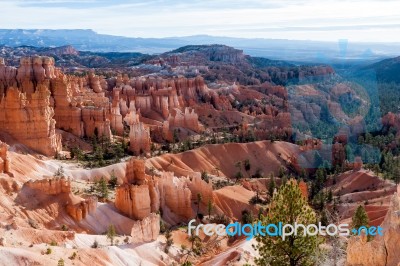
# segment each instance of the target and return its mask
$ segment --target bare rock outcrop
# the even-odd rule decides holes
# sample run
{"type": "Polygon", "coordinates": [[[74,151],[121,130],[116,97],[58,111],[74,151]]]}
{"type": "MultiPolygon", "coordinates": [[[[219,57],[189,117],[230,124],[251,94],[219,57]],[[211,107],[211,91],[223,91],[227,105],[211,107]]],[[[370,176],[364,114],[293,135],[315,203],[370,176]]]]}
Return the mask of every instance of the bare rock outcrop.
{"type": "Polygon", "coordinates": [[[182,219],[187,220],[193,217],[193,211],[191,205],[191,201],[192,195],[191,191],[188,187],[186,182],[176,177],[170,172],[164,172],[160,179],[158,183],[160,195],[161,207],[163,210],[168,209],[174,214],[182,219]]]}
{"type": "Polygon", "coordinates": [[[150,177],[146,177],[145,170],[145,162],[144,160],[136,159],[133,158],[126,162],[126,179],[128,184],[130,184],[141,185],[146,183],[146,178],[150,177]]]}
{"type": "Polygon", "coordinates": [[[149,185],[139,185],[125,184],[118,187],[116,190],[115,207],[125,215],[131,218],[140,220],[150,215],[151,211],[151,202],[149,189],[149,185]]]}
{"type": "Polygon", "coordinates": [[[154,213],[151,213],[150,215],[141,220],[136,221],[134,224],[132,228],[131,234],[133,243],[149,242],[152,241],[156,240],[159,234],[160,230],[160,216],[154,213]]]}
{"type": "Polygon", "coordinates": [[[0,98],[1,96],[1,95],[5,94],[7,88],[10,87],[17,87],[17,83],[16,78],[17,71],[16,67],[6,66],[4,58],[0,58],[0,98]]]}
{"type": "Polygon", "coordinates": [[[10,159],[7,153],[8,153],[8,149],[9,147],[7,144],[0,141],[0,173],[9,173],[10,171],[10,159]]]}
{"type": "Polygon", "coordinates": [[[21,143],[26,145],[36,151],[52,157],[61,150],[61,136],[55,132],[55,126],[56,122],[53,118],[54,114],[54,110],[50,106],[50,92],[44,84],[38,86],[36,91],[31,94],[30,100],[27,100],[26,94],[17,89],[12,87],[8,88],[6,96],[1,99],[0,104],[0,126],[1,130],[9,134],[21,143]]]}
{"type": "Polygon", "coordinates": [[[55,196],[62,196],[59,198],[62,202],[62,205],[65,206],[66,211],[74,220],[79,222],[83,219],[85,219],[87,215],[95,213],[97,206],[97,197],[93,196],[85,199],[75,196],[71,193],[71,181],[66,178],[62,177],[60,178],[47,178],[40,180],[32,181],[28,181],[25,185],[29,188],[36,191],[40,194],[44,195],[55,196]]]}
{"type": "Polygon", "coordinates": [[[400,186],[398,186],[397,193],[393,196],[390,207],[381,226],[383,229],[383,236],[376,236],[372,241],[367,242],[367,236],[360,236],[350,237],[347,248],[347,261],[346,265],[351,266],[361,265],[366,266],[398,266],[400,263],[400,255],[399,251],[400,235],[400,186]]]}
{"type": "Polygon", "coordinates": [[[69,215],[74,218],[74,220],[78,221],[78,222],[86,218],[87,215],[95,213],[97,206],[97,197],[90,197],[86,199],[85,199],[80,202],[76,204],[71,204],[71,203],[66,206],[66,210],[69,215]]]}
{"type": "Polygon", "coordinates": [[[201,179],[201,178],[200,174],[193,177],[192,180],[188,180],[187,183],[192,195],[192,201],[197,201],[197,195],[201,193],[202,199],[202,203],[207,205],[209,201],[214,202],[213,195],[213,190],[212,183],[207,182],[201,179]]]}
{"type": "Polygon", "coordinates": [[[98,132],[99,136],[103,135],[108,138],[111,136],[109,116],[110,110],[109,105],[109,99],[105,96],[104,89],[107,85],[104,79],[91,72],[88,76],[83,78],[66,75],[54,66],[54,58],[43,56],[35,56],[33,57],[21,57],[20,61],[20,65],[17,69],[12,67],[5,66],[3,59],[0,59],[0,97],[5,94],[12,88],[16,89],[23,93],[27,101],[31,102],[36,92],[41,88],[45,87],[50,93],[50,107],[53,108],[54,118],[57,122],[56,126],[80,137],[92,137],[96,127],[98,132]]]}
{"type": "MultiPolygon", "coordinates": [[[[119,91],[114,91],[113,99],[111,109],[111,117],[110,121],[111,129],[113,129],[117,135],[122,136],[123,134],[124,129],[123,122],[123,116],[126,115],[127,112],[124,113],[124,115],[121,112],[121,107],[123,104],[120,99],[119,96],[119,91]]],[[[124,102],[124,103],[126,107],[126,102],[124,102]]]]}
{"type": "Polygon", "coordinates": [[[196,110],[186,107],[183,112],[180,110],[176,108],[173,109],[165,123],[167,123],[168,127],[170,130],[174,128],[186,128],[191,130],[195,132],[200,132],[204,130],[204,127],[199,123],[198,116],[195,111],[196,110]]]}
{"type": "Polygon", "coordinates": [[[70,180],[62,177],[63,178],[49,178],[33,181],[27,181],[26,186],[32,189],[37,190],[44,194],[49,195],[57,195],[63,193],[70,193],[71,191],[71,184],[70,180]]]}
{"type": "Polygon", "coordinates": [[[150,131],[148,127],[144,125],[144,123],[139,121],[139,116],[136,112],[135,104],[132,101],[130,105],[129,111],[124,120],[130,127],[130,131],[129,135],[130,141],[130,149],[134,154],[138,155],[138,154],[150,152],[151,144],[150,131]]]}
{"type": "Polygon", "coordinates": [[[126,171],[126,176],[127,182],[120,186],[116,189],[115,206],[119,211],[130,218],[140,220],[159,210],[159,194],[156,181],[151,177],[145,174],[144,160],[132,159],[127,162],[126,171]]]}

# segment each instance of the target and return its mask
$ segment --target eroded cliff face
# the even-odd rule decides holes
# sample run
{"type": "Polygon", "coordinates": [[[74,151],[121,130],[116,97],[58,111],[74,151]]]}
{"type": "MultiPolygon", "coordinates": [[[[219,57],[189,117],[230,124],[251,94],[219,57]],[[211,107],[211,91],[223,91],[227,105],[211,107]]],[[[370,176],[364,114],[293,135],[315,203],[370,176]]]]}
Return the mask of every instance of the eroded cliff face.
{"type": "Polygon", "coordinates": [[[116,191],[115,207],[123,214],[133,219],[141,220],[148,216],[152,213],[156,213],[162,210],[163,216],[169,223],[174,224],[194,218],[194,213],[192,207],[192,202],[196,201],[198,193],[202,194],[203,199],[202,203],[207,204],[209,200],[213,201],[212,185],[201,180],[200,175],[192,179],[175,177],[172,172],[162,172],[161,177],[153,177],[145,174],[144,160],[132,159],[127,162],[126,175],[126,183],[118,187],[116,191]]]}
{"type": "Polygon", "coordinates": [[[71,191],[71,183],[69,179],[63,178],[45,178],[47,179],[43,179],[34,181],[28,181],[25,185],[30,188],[34,190],[37,190],[44,194],[49,195],[57,195],[63,193],[70,193],[71,191]]]}
{"type": "Polygon", "coordinates": [[[8,155],[8,150],[9,146],[7,144],[0,141],[0,174],[3,173],[9,173],[10,171],[10,159],[8,155]]]}
{"type": "Polygon", "coordinates": [[[204,127],[199,123],[198,116],[195,111],[196,110],[186,107],[185,108],[183,113],[181,110],[175,108],[171,113],[168,118],[168,124],[170,129],[173,128],[179,128],[177,127],[185,128],[189,129],[195,132],[200,132],[204,130],[204,127]]]}
{"type": "Polygon", "coordinates": [[[88,198],[83,200],[76,204],[70,203],[66,206],[66,210],[69,215],[74,218],[74,220],[79,222],[83,219],[85,219],[88,214],[94,214],[96,210],[97,206],[97,201],[98,203],[97,197],[90,197],[88,198]]]}
{"type": "Polygon", "coordinates": [[[347,260],[346,265],[351,266],[356,266],[360,265],[367,266],[398,266],[400,263],[400,254],[399,250],[400,236],[400,186],[398,186],[397,191],[392,199],[390,207],[384,220],[381,226],[383,227],[383,236],[378,236],[368,243],[366,236],[361,236],[351,237],[349,240],[347,250],[347,260]]]}
{"type": "Polygon", "coordinates": [[[145,174],[145,161],[143,160],[133,158],[127,162],[126,169],[126,179],[125,183],[116,189],[116,194],[114,203],[117,210],[129,218],[136,220],[133,225],[131,230],[131,234],[134,243],[148,242],[156,240],[160,231],[160,217],[158,213],[160,209],[160,195],[157,184],[157,180],[150,176],[145,174]]]}
{"type": "Polygon", "coordinates": [[[65,75],[58,70],[56,78],[51,79],[50,85],[55,112],[55,118],[57,122],[57,128],[65,130],[79,137],[93,137],[96,131],[99,138],[103,136],[107,138],[111,138],[110,119],[110,102],[109,98],[105,96],[103,89],[105,80],[91,73],[86,77],[81,78],[72,76],[65,75]]]}
{"type": "Polygon", "coordinates": [[[161,207],[163,209],[163,213],[170,213],[171,218],[176,221],[182,220],[186,221],[195,216],[191,206],[192,193],[188,187],[186,182],[176,177],[170,172],[164,172],[161,177],[158,183],[160,193],[161,207]]]}
{"type": "Polygon", "coordinates": [[[54,67],[54,59],[50,57],[22,57],[18,68],[5,66],[4,59],[0,58],[0,122],[1,130],[9,134],[18,141],[39,152],[51,157],[61,150],[61,137],[55,133],[55,127],[66,130],[79,137],[91,137],[97,132],[99,136],[111,137],[109,114],[110,116],[109,100],[103,91],[107,86],[105,80],[91,73],[86,77],[82,78],[64,75],[60,70],[54,67]]]}
{"type": "Polygon", "coordinates": [[[125,184],[116,188],[116,193],[115,206],[120,212],[129,217],[133,219],[140,220],[150,215],[151,211],[151,202],[149,189],[149,185],[141,185],[125,184]]]}
{"type": "Polygon", "coordinates": [[[156,240],[159,234],[160,230],[160,217],[158,214],[152,213],[150,215],[146,217],[142,220],[136,221],[132,227],[131,236],[133,237],[132,241],[133,243],[137,243],[148,242],[156,240]]]}
{"type": "Polygon", "coordinates": [[[158,130],[163,132],[162,137],[170,141],[172,135],[171,130],[176,127],[186,128],[195,132],[200,132],[204,129],[198,120],[198,116],[192,108],[187,108],[199,102],[204,98],[209,98],[212,96],[205,96],[211,93],[201,77],[189,79],[183,77],[168,79],[149,77],[147,78],[141,77],[129,79],[126,75],[123,76],[119,75],[115,78],[108,79],[109,85],[114,86],[112,90],[113,99],[111,110],[111,126],[119,136],[122,134],[123,126],[123,120],[131,126],[131,136],[136,143],[141,142],[136,149],[147,149],[147,140],[146,125],[140,123],[145,122],[158,130]]]}
{"type": "Polygon", "coordinates": [[[34,181],[28,181],[25,185],[36,193],[40,193],[41,195],[58,196],[62,206],[65,206],[65,210],[74,220],[78,222],[87,217],[87,215],[95,213],[97,206],[97,197],[89,197],[85,199],[78,197],[73,195],[71,191],[71,180],[63,177],[59,178],[52,177],[34,181]]]}
{"type": "Polygon", "coordinates": [[[7,133],[19,142],[31,148],[36,151],[49,156],[54,156],[57,152],[61,151],[61,136],[55,133],[55,129],[54,110],[50,106],[50,93],[45,84],[38,85],[36,91],[30,95],[30,100],[27,99],[27,95],[16,88],[10,87],[7,90],[6,96],[1,99],[0,104],[0,130],[7,133]]]}
{"type": "Polygon", "coordinates": [[[159,210],[159,194],[157,189],[155,186],[156,181],[154,181],[152,177],[145,174],[145,166],[143,160],[136,159],[132,159],[127,162],[126,171],[126,182],[116,189],[115,206],[121,213],[133,219],[140,220],[159,210]]]}
{"type": "Polygon", "coordinates": [[[150,130],[144,123],[139,121],[139,114],[136,113],[136,109],[135,105],[132,101],[129,110],[124,120],[130,128],[129,136],[130,142],[130,149],[134,154],[138,155],[142,153],[146,153],[150,152],[151,145],[150,130]]]}

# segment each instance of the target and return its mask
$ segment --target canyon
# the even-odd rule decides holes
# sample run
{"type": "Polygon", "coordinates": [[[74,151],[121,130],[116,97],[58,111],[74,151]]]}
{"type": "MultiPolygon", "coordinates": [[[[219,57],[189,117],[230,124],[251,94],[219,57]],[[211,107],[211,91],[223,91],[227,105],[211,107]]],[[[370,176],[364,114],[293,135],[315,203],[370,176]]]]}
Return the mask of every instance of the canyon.
{"type": "MultiPolygon", "coordinates": [[[[66,265],[181,265],[187,260],[196,265],[236,265],[253,264],[258,254],[252,246],[256,240],[246,241],[244,237],[216,238],[200,235],[198,240],[187,237],[187,223],[194,218],[199,223],[254,222],[268,212],[273,196],[288,179],[296,179],[303,197],[315,210],[319,220],[324,212],[337,211],[338,222],[350,223],[356,208],[363,205],[371,225],[382,225],[389,234],[369,241],[362,237],[341,238],[347,245],[346,255],[339,258],[348,265],[398,265],[396,243],[398,236],[399,189],[390,173],[395,176],[400,119],[397,113],[388,112],[381,117],[370,115],[365,111],[374,104],[355,81],[346,80],[329,65],[301,65],[248,56],[241,50],[222,45],[190,45],[175,50],[155,55],[132,53],[110,54],[79,51],[71,46],[39,49],[34,47],[2,48],[0,63],[0,227],[0,257],[7,257],[7,263],[47,265],[55,264],[62,258],[66,265]],[[383,124],[370,135],[370,121],[383,124]],[[372,161],[375,150],[381,153],[378,162],[372,161]],[[351,100],[358,109],[346,108],[351,100]]],[[[326,239],[327,252],[335,245],[330,239],[326,239]]]]}

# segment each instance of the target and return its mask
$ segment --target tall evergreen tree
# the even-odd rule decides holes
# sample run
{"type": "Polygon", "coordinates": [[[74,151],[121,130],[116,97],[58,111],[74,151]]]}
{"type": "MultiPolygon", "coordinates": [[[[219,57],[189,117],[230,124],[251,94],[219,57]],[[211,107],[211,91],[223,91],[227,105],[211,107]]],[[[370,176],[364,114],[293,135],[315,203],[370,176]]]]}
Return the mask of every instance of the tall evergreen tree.
{"type": "Polygon", "coordinates": [[[359,205],[356,210],[352,218],[352,227],[357,229],[362,226],[368,226],[369,222],[369,219],[366,212],[364,207],[361,205],[359,205]]]}
{"type": "Polygon", "coordinates": [[[116,235],[116,231],[114,225],[112,224],[110,224],[107,230],[106,235],[107,239],[109,239],[112,247],[113,244],[114,246],[114,239],[116,235]]]}
{"type": "Polygon", "coordinates": [[[268,185],[268,192],[271,198],[273,197],[273,194],[276,187],[275,177],[274,176],[272,172],[270,176],[270,181],[268,185]]]}
{"type": "MultiPolygon", "coordinates": [[[[298,235],[287,236],[284,241],[281,236],[271,237],[256,236],[258,243],[257,248],[261,256],[255,260],[258,265],[284,266],[315,265],[315,256],[319,248],[320,238],[317,236],[304,235],[302,230],[298,230],[298,235]]],[[[316,215],[312,208],[307,204],[307,200],[304,198],[298,185],[295,180],[291,180],[281,187],[274,195],[270,206],[270,210],[267,216],[262,216],[261,222],[265,225],[270,224],[277,224],[281,222],[284,224],[290,224],[294,225],[295,222],[306,225],[316,223],[316,215]]]]}

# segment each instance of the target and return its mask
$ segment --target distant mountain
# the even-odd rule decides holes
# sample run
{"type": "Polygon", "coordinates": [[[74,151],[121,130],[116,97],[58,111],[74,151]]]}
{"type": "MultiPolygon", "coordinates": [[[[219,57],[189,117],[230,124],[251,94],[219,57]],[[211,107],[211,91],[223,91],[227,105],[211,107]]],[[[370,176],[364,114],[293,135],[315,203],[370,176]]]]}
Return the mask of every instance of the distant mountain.
{"type": "Polygon", "coordinates": [[[299,81],[324,79],[334,74],[334,70],[330,66],[317,64],[311,65],[296,65],[280,60],[274,60],[246,55],[242,50],[227,46],[214,44],[215,45],[190,45],[157,55],[153,55],[131,52],[99,52],[79,51],[72,46],[46,47],[22,46],[18,47],[0,46],[0,57],[3,57],[9,66],[18,66],[21,57],[41,55],[54,57],[56,66],[62,67],[63,71],[69,73],[81,73],[93,68],[98,72],[106,74],[127,70],[133,75],[155,75],[169,77],[181,75],[191,78],[201,74],[208,83],[225,82],[229,84],[236,82],[243,85],[259,85],[266,82],[282,85],[299,81]]]}
{"type": "Polygon", "coordinates": [[[362,60],[373,60],[396,56],[400,48],[400,44],[366,43],[349,43],[348,46],[344,40],[339,43],[331,42],[304,41],[286,40],[233,38],[229,37],[219,37],[204,35],[181,37],[157,38],[134,38],[99,34],[91,30],[53,30],[17,29],[13,30],[7,29],[0,29],[0,44],[14,47],[25,45],[40,47],[54,47],[70,45],[81,51],[104,52],[137,52],[151,54],[160,54],[184,46],[191,45],[214,44],[222,44],[241,49],[247,54],[254,56],[291,61],[310,62],[318,62],[328,64],[334,63],[344,59],[356,62],[362,60]]]}
{"type": "Polygon", "coordinates": [[[367,69],[372,69],[376,71],[377,79],[381,82],[392,82],[399,83],[400,85],[400,57],[395,57],[397,58],[392,58],[386,59],[371,65],[370,65],[364,68],[367,69]]]}
{"type": "Polygon", "coordinates": [[[0,46],[0,56],[6,59],[8,65],[18,66],[20,58],[26,56],[36,56],[34,55],[50,56],[54,58],[58,67],[63,67],[64,71],[73,70],[77,68],[110,68],[114,67],[118,68],[129,67],[139,64],[145,60],[151,58],[151,56],[134,52],[124,52],[120,53],[116,52],[99,52],[79,51],[70,45],[58,47],[37,47],[24,45],[26,46],[13,47],[7,46],[0,46]]]}

